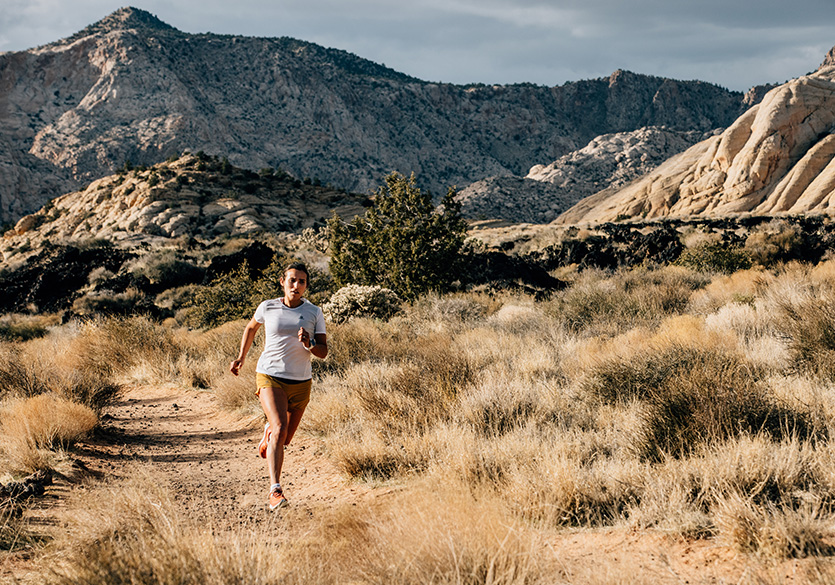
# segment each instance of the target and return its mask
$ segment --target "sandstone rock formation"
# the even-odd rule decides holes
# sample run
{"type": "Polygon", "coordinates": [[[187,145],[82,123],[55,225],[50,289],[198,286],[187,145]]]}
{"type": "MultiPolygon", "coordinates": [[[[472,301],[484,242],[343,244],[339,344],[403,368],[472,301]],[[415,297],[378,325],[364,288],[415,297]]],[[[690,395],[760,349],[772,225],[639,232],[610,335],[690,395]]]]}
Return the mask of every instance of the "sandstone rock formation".
{"type": "Polygon", "coordinates": [[[697,131],[684,132],[655,127],[648,127],[625,133],[610,134],[597,137],[583,148],[563,156],[548,165],[537,165],[531,168],[526,177],[491,177],[474,183],[459,192],[459,196],[465,216],[474,219],[500,219],[533,223],[547,223],[584,198],[604,189],[621,187],[650,171],[673,155],[682,151],[705,138],[705,134],[697,131]]]}
{"type": "Polygon", "coordinates": [[[560,223],[607,221],[625,217],[654,218],[658,217],[721,216],[747,213],[757,215],[830,213],[835,209],[835,50],[832,50],[816,73],[796,79],[768,91],[760,103],[744,113],[721,134],[710,138],[674,157],[640,180],[620,190],[607,190],[582,201],[559,218],[560,223]]]}
{"type": "Polygon", "coordinates": [[[295,176],[316,178],[350,190],[364,191],[380,184],[388,172],[416,173],[422,183],[438,194],[451,185],[465,185],[487,176],[522,175],[534,161],[552,161],[602,134],[629,131],[648,125],[665,125],[672,129],[706,131],[729,124],[746,106],[742,95],[707,83],[678,81],[617,71],[611,77],[547,87],[524,84],[509,86],[464,86],[425,82],[340,51],[297,40],[182,33],[141,10],[125,8],[67,39],[26,51],[0,55],[0,222],[13,222],[55,197],[115,171],[127,161],[150,166],[188,149],[228,157],[231,162],[244,168],[282,167],[295,176]]]}
{"type": "Polygon", "coordinates": [[[304,229],[322,226],[334,211],[342,217],[351,217],[364,211],[365,197],[347,194],[332,188],[305,184],[285,174],[256,173],[237,168],[208,156],[189,155],[146,169],[135,169],[94,181],[86,189],[58,197],[35,213],[22,218],[0,240],[0,267],[18,264],[46,243],[55,244],[101,239],[129,248],[163,242],[175,238],[195,238],[210,240],[222,235],[243,235],[267,232],[300,232],[304,229]]]}

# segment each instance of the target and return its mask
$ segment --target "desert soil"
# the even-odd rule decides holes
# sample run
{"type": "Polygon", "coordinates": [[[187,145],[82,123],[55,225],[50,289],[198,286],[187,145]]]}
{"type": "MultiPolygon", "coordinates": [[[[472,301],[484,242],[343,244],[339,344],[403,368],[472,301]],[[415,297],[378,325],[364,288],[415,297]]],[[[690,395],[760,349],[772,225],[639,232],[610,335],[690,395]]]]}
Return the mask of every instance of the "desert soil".
{"type": "MultiPolygon", "coordinates": [[[[267,510],[268,477],[265,461],[258,456],[257,447],[263,428],[260,420],[243,420],[217,407],[211,392],[169,387],[136,386],[125,390],[103,415],[102,429],[76,449],[77,467],[86,481],[59,476],[32,512],[43,525],[55,525],[62,508],[61,503],[73,489],[99,482],[112,484],[126,478],[136,462],[145,464],[175,491],[179,505],[190,519],[228,522],[229,528],[277,513],[267,510]]],[[[749,558],[711,540],[689,541],[663,534],[622,529],[556,531],[550,541],[562,567],[554,582],[579,583],[676,583],[701,584],[748,583],[807,583],[820,566],[820,560],[797,560],[770,562],[749,558]]],[[[292,506],[314,513],[338,502],[356,503],[360,508],[392,490],[390,486],[382,487],[346,479],[328,457],[321,439],[304,432],[303,425],[287,451],[282,482],[292,506]]],[[[10,556],[0,563],[0,581],[14,582],[30,568],[24,557],[10,556]]]]}

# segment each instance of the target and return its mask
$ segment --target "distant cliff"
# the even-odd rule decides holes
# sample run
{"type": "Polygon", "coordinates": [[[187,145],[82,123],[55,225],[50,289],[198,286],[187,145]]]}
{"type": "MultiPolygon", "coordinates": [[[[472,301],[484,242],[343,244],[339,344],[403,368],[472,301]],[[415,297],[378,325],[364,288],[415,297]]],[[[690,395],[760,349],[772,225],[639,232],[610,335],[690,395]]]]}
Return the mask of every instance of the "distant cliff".
{"type": "Polygon", "coordinates": [[[598,193],[578,203],[559,218],[560,223],[604,222],[619,218],[704,217],[723,217],[745,214],[760,216],[787,214],[832,214],[835,209],[835,48],[827,54],[818,71],[773,88],[762,96],[762,101],[745,112],[723,132],[695,145],[670,159],[636,182],[620,190],[611,190],[598,193]]]}
{"type": "Polygon", "coordinates": [[[122,167],[126,161],[149,166],[187,149],[228,157],[231,163],[247,168],[280,167],[299,177],[309,177],[359,192],[377,186],[389,171],[416,172],[422,184],[439,193],[452,184],[463,186],[488,176],[524,175],[532,165],[550,163],[602,134],[631,131],[646,126],[665,126],[672,130],[702,132],[729,125],[747,106],[743,95],[707,83],[678,81],[618,71],[609,77],[548,87],[525,84],[506,86],[464,86],[424,82],[345,52],[289,38],[262,38],[182,33],[141,10],[125,7],[69,38],[31,50],[0,55],[0,222],[11,222],[35,210],[53,197],[79,188],[122,167]]]}

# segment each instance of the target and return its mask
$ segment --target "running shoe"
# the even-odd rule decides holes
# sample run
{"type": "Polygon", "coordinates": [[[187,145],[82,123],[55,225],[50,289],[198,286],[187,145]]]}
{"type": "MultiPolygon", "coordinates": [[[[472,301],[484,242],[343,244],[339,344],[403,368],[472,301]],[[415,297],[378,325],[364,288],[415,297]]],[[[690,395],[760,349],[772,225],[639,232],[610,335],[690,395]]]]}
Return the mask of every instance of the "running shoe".
{"type": "Polygon", "coordinates": [[[266,458],[267,452],[268,443],[270,435],[270,426],[268,422],[265,425],[264,433],[258,447],[259,451],[260,458],[266,458]]]}
{"type": "Polygon", "coordinates": [[[269,507],[271,511],[276,509],[285,507],[289,505],[288,502],[281,489],[274,489],[269,496],[269,507]]]}

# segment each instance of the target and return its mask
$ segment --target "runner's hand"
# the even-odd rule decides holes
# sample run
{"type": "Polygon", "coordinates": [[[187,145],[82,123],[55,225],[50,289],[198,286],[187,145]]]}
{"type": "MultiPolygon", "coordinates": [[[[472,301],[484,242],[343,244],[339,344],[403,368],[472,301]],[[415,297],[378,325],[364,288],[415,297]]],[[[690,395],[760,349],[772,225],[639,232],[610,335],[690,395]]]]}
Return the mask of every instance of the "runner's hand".
{"type": "Polygon", "coordinates": [[[303,329],[305,328],[300,328],[298,334],[299,341],[303,344],[306,349],[310,349],[310,337],[308,333],[303,329]]]}

